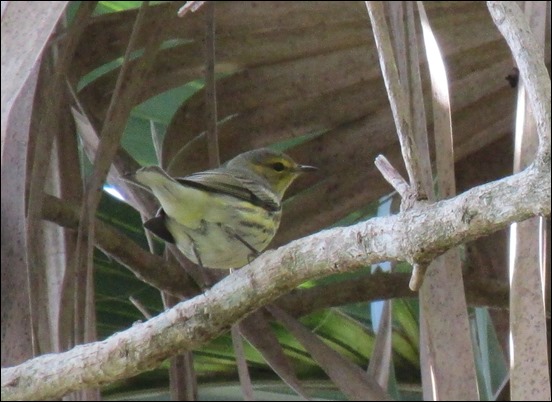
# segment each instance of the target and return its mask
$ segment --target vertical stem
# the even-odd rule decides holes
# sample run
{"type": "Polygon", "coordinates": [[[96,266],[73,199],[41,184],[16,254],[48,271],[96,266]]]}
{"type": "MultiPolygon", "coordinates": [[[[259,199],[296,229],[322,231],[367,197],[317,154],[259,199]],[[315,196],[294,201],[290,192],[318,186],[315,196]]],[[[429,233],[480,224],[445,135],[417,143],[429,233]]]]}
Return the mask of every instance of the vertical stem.
{"type": "Polygon", "coordinates": [[[205,50],[205,83],[206,109],[207,132],[209,163],[211,168],[219,167],[220,163],[217,127],[217,107],[216,92],[215,69],[215,2],[210,1],[205,4],[206,12],[205,50]]]}

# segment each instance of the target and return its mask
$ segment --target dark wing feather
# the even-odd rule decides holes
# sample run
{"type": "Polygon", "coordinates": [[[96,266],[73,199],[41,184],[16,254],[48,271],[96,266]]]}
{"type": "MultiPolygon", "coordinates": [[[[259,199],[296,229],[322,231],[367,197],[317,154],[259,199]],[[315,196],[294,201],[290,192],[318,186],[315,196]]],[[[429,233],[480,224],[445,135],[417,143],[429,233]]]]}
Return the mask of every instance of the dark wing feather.
{"type": "Polygon", "coordinates": [[[175,178],[179,183],[192,187],[221,194],[229,195],[252,203],[269,211],[277,211],[281,209],[280,201],[276,195],[270,191],[267,184],[263,183],[263,179],[260,178],[255,182],[237,169],[222,171],[217,169],[201,172],[199,172],[183,178],[175,178]]]}
{"type": "Polygon", "coordinates": [[[175,243],[175,240],[173,236],[169,231],[166,226],[166,216],[164,210],[160,209],[155,217],[150,219],[144,223],[144,227],[156,235],[160,238],[170,243],[175,243]]]}

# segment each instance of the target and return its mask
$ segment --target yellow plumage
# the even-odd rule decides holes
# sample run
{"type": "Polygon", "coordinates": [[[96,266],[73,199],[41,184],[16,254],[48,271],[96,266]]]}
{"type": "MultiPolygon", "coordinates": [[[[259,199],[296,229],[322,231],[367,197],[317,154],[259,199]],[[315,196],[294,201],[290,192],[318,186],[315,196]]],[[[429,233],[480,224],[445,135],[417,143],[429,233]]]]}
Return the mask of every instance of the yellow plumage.
{"type": "Polygon", "coordinates": [[[145,227],[166,241],[175,243],[185,256],[195,263],[211,268],[238,268],[248,263],[267,247],[277,231],[281,216],[281,201],[286,190],[300,173],[315,170],[316,168],[297,164],[288,156],[282,153],[263,148],[247,152],[239,155],[220,168],[197,173],[183,178],[172,178],[158,166],[145,167],[137,171],[134,177],[137,182],[149,188],[159,201],[162,209],[156,217],[145,223],[145,227]]]}

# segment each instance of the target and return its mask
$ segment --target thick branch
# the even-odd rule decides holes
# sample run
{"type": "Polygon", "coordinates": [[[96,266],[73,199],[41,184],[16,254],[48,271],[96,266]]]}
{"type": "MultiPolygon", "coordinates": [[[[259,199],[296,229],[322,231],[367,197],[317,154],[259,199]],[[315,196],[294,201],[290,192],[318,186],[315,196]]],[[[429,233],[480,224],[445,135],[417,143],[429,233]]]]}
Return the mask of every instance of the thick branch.
{"type": "MultiPolygon", "coordinates": [[[[298,317],[311,313],[317,310],[349,304],[397,298],[418,298],[418,293],[409,289],[409,282],[410,274],[395,272],[391,273],[379,272],[361,278],[357,278],[304,289],[296,289],[280,298],[275,303],[291,315],[298,317]]],[[[487,279],[471,276],[464,279],[467,304],[473,307],[486,307],[500,309],[507,309],[509,302],[509,285],[504,281],[487,279]]]]}
{"type": "MultiPolygon", "coordinates": [[[[365,301],[406,297],[417,297],[417,293],[408,290],[408,273],[374,273],[364,278],[344,281],[302,290],[295,290],[279,299],[277,304],[294,316],[300,316],[318,309],[365,301]]],[[[194,286],[179,265],[147,252],[124,235],[100,220],[96,221],[96,243],[100,249],[127,267],[141,280],[161,290],[182,298],[200,294],[200,289],[194,286]]],[[[493,308],[508,308],[508,287],[500,282],[478,278],[465,278],[467,301],[472,306],[485,306],[493,308]]],[[[46,194],[43,206],[43,218],[56,223],[63,227],[75,229],[78,227],[78,206],[46,194]]]]}
{"type": "Polygon", "coordinates": [[[525,85],[530,105],[534,113],[539,137],[539,147],[535,163],[550,165],[551,110],[551,82],[544,61],[545,59],[542,50],[538,45],[523,13],[515,2],[499,1],[488,1],[487,5],[494,22],[508,43],[520,72],[520,76],[525,85]]]}
{"type": "MultiPolygon", "coordinates": [[[[198,293],[199,289],[180,266],[148,252],[124,235],[107,224],[97,219],[96,224],[96,234],[95,239],[97,247],[114,258],[133,272],[137,278],[150,285],[179,297],[189,297],[198,293]]],[[[44,200],[42,211],[42,218],[56,223],[67,228],[78,229],[79,215],[78,206],[67,201],[63,201],[53,196],[46,194],[44,200]]]]}
{"type": "MultiPolygon", "coordinates": [[[[295,316],[300,316],[318,309],[365,301],[405,297],[417,297],[417,293],[408,289],[408,273],[374,273],[364,278],[344,281],[302,290],[295,290],[279,299],[277,304],[295,316]]],[[[96,246],[130,269],[137,278],[150,285],[181,298],[189,297],[200,293],[200,289],[192,283],[180,266],[144,250],[123,234],[98,219],[96,223],[96,246]]],[[[466,297],[471,306],[502,308],[508,308],[508,288],[500,282],[478,278],[466,278],[466,297]]],[[[61,226],[74,229],[78,228],[78,206],[46,194],[43,206],[42,217],[61,226]]]]}
{"type": "Polygon", "coordinates": [[[175,354],[197,348],[230,328],[233,323],[285,293],[307,280],[338,272],[348,272],[370,264],[390,260],[401,260],[414,255],[417,260],[430,260],[452,247],[503,228],[512,222],[526,219],[532,216],[550,214],[551,187],[550,166],[540,172],[535,165],[518,174],[474,188],[456,197],[419,209],[403,212],[394,216],[374,219],[349,227],[327,230],[293,242],[277,250],[266,252],[249,265],[225,278],[205,293],[182,303],[152,319],[112,336],[104,341],[78,346],[67,352],[41,356],[12,368],[2,369],[2,400],[57,398],[73,390],[100,385],[155,368],[165,359],[175,354]]]}

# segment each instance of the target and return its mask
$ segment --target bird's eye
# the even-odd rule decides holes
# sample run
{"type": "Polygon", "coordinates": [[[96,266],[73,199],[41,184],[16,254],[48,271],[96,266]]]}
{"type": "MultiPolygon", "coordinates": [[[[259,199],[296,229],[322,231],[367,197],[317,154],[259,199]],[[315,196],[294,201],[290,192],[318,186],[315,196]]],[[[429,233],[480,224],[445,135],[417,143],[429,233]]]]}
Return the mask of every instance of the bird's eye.
{"type": "Polygon", "coordinates": [[[280,172],[284,170],[285,168],[284,164],[280,162],[277,162],[272,164],[272,167],[275,171],[280,172]]]}

